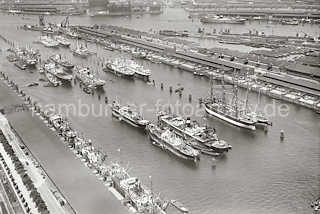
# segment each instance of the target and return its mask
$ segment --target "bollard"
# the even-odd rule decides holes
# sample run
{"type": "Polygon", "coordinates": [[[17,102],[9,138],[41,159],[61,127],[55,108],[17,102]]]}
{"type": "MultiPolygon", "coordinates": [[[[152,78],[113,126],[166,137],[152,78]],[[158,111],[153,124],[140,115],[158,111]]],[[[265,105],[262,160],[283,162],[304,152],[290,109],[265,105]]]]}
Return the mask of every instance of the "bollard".
{"type": "Polygon", "coordinates": [[[193,95],[189,94],[189,102],[192,102],[192,96],[193,95]]]}
{"type": "Polygon", "coordinates": [[[280,138],[282,142],[284,139],[284,131],[282,129],[280,132],[280,138]]]}
{"type": "Polygon", "coordinates": [[[161,88],[162,91],[164,87],[163,83],[162,82],[160,86],[161,88]]]}
{"type": "Polygon", "coordinates": [[[267,133],[268,131],[268,127],[266,126],[264,126],[264,132],[267,133]]]}

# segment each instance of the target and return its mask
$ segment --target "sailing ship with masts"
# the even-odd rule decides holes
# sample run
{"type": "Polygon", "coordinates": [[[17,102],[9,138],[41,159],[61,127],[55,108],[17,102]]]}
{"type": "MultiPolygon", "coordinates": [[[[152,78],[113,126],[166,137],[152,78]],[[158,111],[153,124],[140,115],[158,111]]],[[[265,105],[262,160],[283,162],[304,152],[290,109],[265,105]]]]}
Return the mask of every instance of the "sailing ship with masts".
{"type": "Polygon", "coordinates": [[[205,110],[209,115],[220,119],[228,123],[239,127],[244,128],[251,130],[255,130],[258,122],[257,118],[254,113],[248,107],[248,95],[245,102],[247,104],[242,106],[238,96],[238,89],[237,78],[234,74],[233,80],[232,93],[232,98],[231,103],[228,103],[226,96],[226,91],[227,87],[224,84],[224,74],[222,77],[222,84],[221,86],[222,90],[222,94],[220,97],[216,92],[214,95],[213,82],[213,78],[211,75],[210,80],[211,86],[210,97],[206,99],[204,103],[205,105],[205,110]]]}
{"type": "Polygon", "coordinates": [[[86,58],[90,56],[91,55],[96,54],[93,52],[89,51],[89,49],[87,47],[87,43],[84,44],[86,45],[80,44],[79,43],[77,40],[77,45],[75,49],[71,49],[72,52],[74,56],[78,56],[82,58],[86,58]]]}

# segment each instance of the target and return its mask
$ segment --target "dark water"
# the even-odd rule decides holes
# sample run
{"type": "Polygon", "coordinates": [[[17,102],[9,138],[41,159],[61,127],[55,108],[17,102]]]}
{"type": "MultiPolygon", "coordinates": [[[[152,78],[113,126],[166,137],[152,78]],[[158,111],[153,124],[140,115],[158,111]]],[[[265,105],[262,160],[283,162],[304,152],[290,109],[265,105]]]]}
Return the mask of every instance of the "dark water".
{"type": "MultiPolygon", "coordinates": [[[[312,200],[319,196],[320,188],[319,174],[320,154],[320,116],[303,107],[288,104],[290,110],[288,117],[280,117],[277,112],[270,118],[273,122],[273,126],[269,128],[268,134],[259,129],[253,133],[231,126],[212,118],[197,117],[200,121],[216,128],[220,137],[230,143],[234,147],[224,159],[217,160],[216,167],[212,168],[211,157],[202,156],[199,166],[191,165],[151,145],[144,134],[125,124],[121,123],[109,116],[103,117],[69,115],[70,119],[74,127],[92,139],[95,143],[108,153],[110,160],[120,160],[131,168],[130,174],[138,176],[147,186],[149,182],[148,175],[152,176],[154,189],[164,197],[170,199],[176,199],[184,203],[193,213],[200,214],[223,213],[266,213],[311,213],[309,205],[312,200]],[[281,143],[279,137],[281,128],[285,131],[285,140],[281,143]]],[[[208,81],[200,78],[195,78],[192,74],[176,70],[164,65],[158,65],[147,62],[141,61],[144,65],[152,70],[152,77],[156,82],[156,87],[152,87],[139,80],[129,81],[117,78],[110,74],[99,72],[101,78],[107,80],[103,96],[108,96],[109,100],[115,99],[136,104],[146,104],[151,110],[143,112],[147,119],[154,120],[155,116],[154,107],[159,99],[161,104],[179,102],[188,104],[187,94],[193,95],[192,107],[197,108],[197,99],[208,94],[208,81]],[[175,94],[169,95],[168,86],[176,87],[180,83],[185,89],[181,99],[175,94]],[[162,81],[166,87],[161,91],[159,85],[162,81]]],[[[96,94],[93,96],[83,93],[77,85],[71,88],[46,88],[42,86],[24,89],[42,104],[74,104],[83,103],[92,105],[98,110],[100,105],[104,106],[102,99],[99,101],[96,94]]],[[[117,24],[147,30],[151,28],[167,28],[181,25],[178,17],[178,22],[172,22],[170,17],[156,16],[149,19],[104,18],[72,17],[71,21],[87,23],[94,23],[117,24]]],[[[21,44],[29,44],[40,35],[35,32],[16,31],[16,26],[25,21],[32,23],[37,21],[37,16],[30,20],[23,20],[19,17],[11,17],[0,15],[0,33],[21,44]]],[[[38,79],[38,74],[18,70],[4,59],[3,53],[1,59],[1,70],[5,72],[20,85],[25,85],[38,79]]],[[[87,60],[81,60],[72,56],[68,50],[59,50],[73,62],[97,68],[97,57],[93,57],[87,60]]],[[[107,51],[90,44],[91,49],[97,50],[99,58],[113,58],[121,53],[107,51]]],[[[283,103],[262,96],[262,106],[273,103],[276,109],[283,103]]],[[[33,46],[40,49],[43,56],[47,56],[60,51],[43,48],[39,45],[33,44],[33,46]]],[[[255,103],[257,95],[252,93],[250,102],[255,103]]],[[[201,115],[205,115],[200,107],[201,115]]],[[[186,24],[190,21],[180,21],[186,24]]],[[[181,20],[186,19],[181,16],[181,20]]]]}

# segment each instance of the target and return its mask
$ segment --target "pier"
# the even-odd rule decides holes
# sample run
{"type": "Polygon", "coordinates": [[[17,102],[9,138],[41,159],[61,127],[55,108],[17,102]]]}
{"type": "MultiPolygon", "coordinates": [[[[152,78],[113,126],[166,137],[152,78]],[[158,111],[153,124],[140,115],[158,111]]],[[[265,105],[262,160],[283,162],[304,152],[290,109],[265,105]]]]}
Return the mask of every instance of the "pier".
{"type": "MultiPolygon", "coordinates": [[[[253,91],[257,91],[274,98],[281,99],[316,110],[319,108],[320,100],[316,98],[320,96],[320,84],[308,79],[298,79],[292,74],[280,73],[279,67],[275,66],[255,64],[257,62],[249,62],[254,65],[245,64],[242,62],[233,61],[231,56],[228,56],[229,59],[224,59],[207,56],[209,55],[198,53],[191,53],[189,50],[183,51],[171,46],[148,41],[151,38],[139,38],[139,35],[133,35],[123,34],[120,32],[107,32],[90,28],[90,27],[79,26],[74,28],[83,35],[84,40],[88,35],[97,38],[97,44],[100,40],[109,39],[114,42],[136,47],[145,50],[157,53],[166,57],[175,59],[182,60],[200,65],[204,67],[208,66],[226,74],[227,78],[224,78],[226,82],[233,84],[232,74],[233,72],[240,73],[249,73],[253,74],[257,73],[257,79],[261,82],[252,88],[253,91]],[[315,96],[314,101],[307,101],[303,98],[308,95],[315,96]],[[274,90],[263,90],[264,85],[271,84],[274,90]],[[292,93],[296,93],[296,90],[299,96],[293,99],[290,98],[292,93]],[[280,90],[285,90],[285,92],[279,92],[276,86],[279,86],[280,90]]],[[[251,82],[250,84],[244,83],[240,83],[239,86],[245,88],[250,87],[255,84],[251,82]]],[[[316,69],[309,71],[302,71],[305,73],[318,76],[316,69]]],[[[173,65],[171,62],[167,65],[173,65]]],[[[164,63],[168,63],[165,60],[164,63]]]]}
{"type": "MultiPolygon", "coordinates": [[[[36,158],[40,160],[40,163],[50,177],[61,190],[66,199],[78,213],[102,213],[102,210],[112,209],[113,213],[120,214],[127,213],[125,207],[120,204],[112,194],[105,189],[101,187],[102,185],[92,174],[88,172],[88,169],[69,152],[67,151],[65,146],[61,141],[59,135],[58,135],[47,127],[39,117],[32,115],[32,112],[29,111],[19,112],[7,114],[6,117],[16,132],[21,138],[26,146],[32,151],[36,158]],[[82,195],[86,195],[86,197],[78,197],[82,195]]],[[[10,106],[24,103],[0,80],[0,108],[4,109],[10,106]]]]}

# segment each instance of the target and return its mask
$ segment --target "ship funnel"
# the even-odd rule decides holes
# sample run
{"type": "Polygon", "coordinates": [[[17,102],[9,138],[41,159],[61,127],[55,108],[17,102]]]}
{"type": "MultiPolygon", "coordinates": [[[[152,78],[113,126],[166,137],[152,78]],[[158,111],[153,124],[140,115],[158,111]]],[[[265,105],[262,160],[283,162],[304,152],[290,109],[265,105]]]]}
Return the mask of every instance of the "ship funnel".
{"type": "Polygon", "coordinates": [[[189,116],[186,120],[186,126],[189,127],[191,126],[191,120],[189,116]]]}

